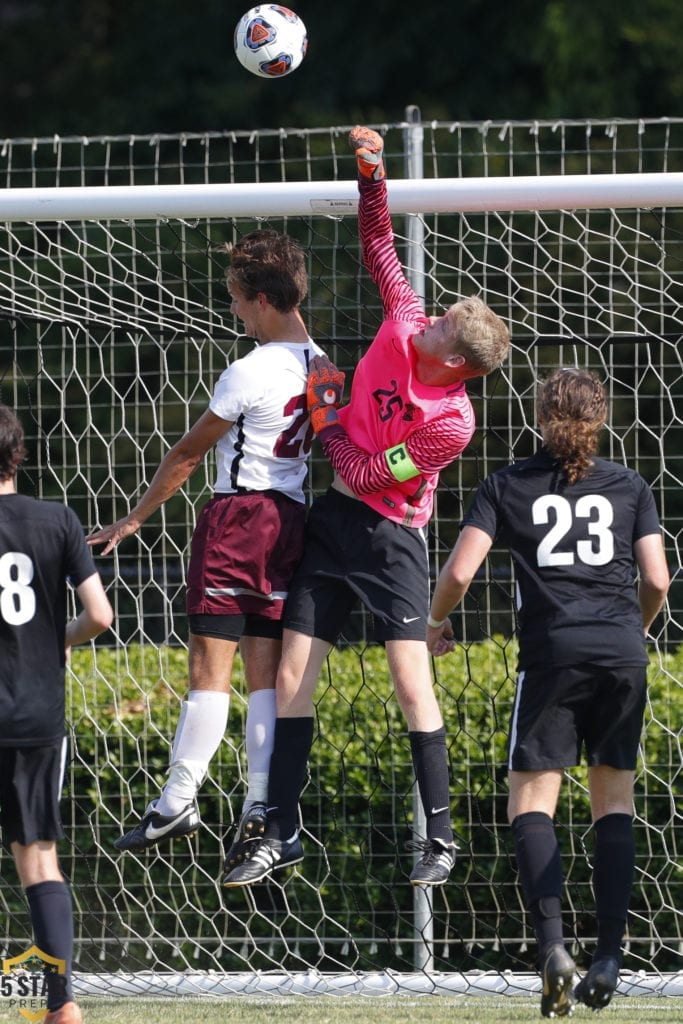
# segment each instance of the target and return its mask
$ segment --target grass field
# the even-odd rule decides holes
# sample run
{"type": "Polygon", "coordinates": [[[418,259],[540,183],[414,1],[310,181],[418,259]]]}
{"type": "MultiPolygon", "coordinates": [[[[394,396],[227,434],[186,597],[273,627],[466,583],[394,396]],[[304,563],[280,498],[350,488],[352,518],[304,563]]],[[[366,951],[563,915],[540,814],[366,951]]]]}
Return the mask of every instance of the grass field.
{"type": "MultiPolygon", "coordinates": [[[[539,998],[511,997],[428,996],[415,999],[410,997],[275,997],[263,998],[238,996],[233,998],[147,999],[143,998],[113,999],[86,997],[81,1000],[85,1024],[215,1024],[233,1021],[246,1021],[250,1024],[343,1024],[442,1024],[453,1021],[459,1024],[509,1024],[540,1019],[539,998]]],[[[578,1006],[573,1018],[576,1022],[597,1020],[601,1024],[674,1024],[683,1020],[683,997],[651,998],[618,997],[595,1018],[591,1009],[578,1006]]],[[[0,1008],[0,1021],[18,1024],[24,1019],[17,1011],[0,1008]]]]}

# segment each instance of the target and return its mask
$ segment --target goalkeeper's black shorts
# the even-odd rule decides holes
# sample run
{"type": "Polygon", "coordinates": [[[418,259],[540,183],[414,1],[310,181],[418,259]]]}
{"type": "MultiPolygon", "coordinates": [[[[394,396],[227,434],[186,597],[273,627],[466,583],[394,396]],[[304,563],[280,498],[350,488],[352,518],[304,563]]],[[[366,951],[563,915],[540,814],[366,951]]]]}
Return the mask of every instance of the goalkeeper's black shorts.
{"type": "Polygon", "coordinates": [[[373,614],[374,639],[379,642],[390,640],[425,640],[429,597],[428,550],[423,529],[407,527],[384,517],[359,500],[331,488],[313,503],[307,521],[303,558],[292,581],[282,625],[303,634],[335,644],[355,606],[360,602],[373,614]]]}

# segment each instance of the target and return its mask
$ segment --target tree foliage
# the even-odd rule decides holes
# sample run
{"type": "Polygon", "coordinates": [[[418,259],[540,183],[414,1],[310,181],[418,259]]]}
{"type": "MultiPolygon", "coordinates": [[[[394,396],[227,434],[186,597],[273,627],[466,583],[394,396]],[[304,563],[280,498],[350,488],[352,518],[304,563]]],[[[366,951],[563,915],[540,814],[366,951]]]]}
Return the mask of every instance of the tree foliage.
{"type": "Polygon", "coordinates": [[[683,6],[675,0],[518,0],[461,0],[456,4],[415,5],[404,0],[348,1],[332,4],[298,0],[294,6],[308,26],[310,51],[300,70],[281,81],[264,81],[248,74],[233,57],[232,33],[242,8],[212,0],[193,5],[177,0],[129,0],[124,6],[111,0],[1,0],[0,27],[4,43],[0,77],[3,98],[0,127],[3,137],[81,134],[136,133],[306,126],[401,119],[407,105],[417,104],[425,118],[449,120],[673,116],[679,111],[683,88],[679,43],[683,30],[683,6]]]}

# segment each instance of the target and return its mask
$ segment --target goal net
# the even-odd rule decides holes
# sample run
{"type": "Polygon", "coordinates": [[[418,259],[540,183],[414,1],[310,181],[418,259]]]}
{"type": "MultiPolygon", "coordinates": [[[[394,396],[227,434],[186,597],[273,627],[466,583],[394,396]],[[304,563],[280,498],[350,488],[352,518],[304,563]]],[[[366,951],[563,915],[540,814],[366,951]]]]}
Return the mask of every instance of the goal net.
{"type": "MultiPolygon", "coordinates": [[[[134,823],[163,782],[178,713],[187,688],[184,589],[189,541],[198,511],[211,493],[213,466],[207,465],[134,537],[97,563],[116,611],[114,628],[89,649],[74,651],[68,682],[70,756],[63,809],[67,834],[60,858],[75,891],[77,991],[107,992],[524,992],[537,987],[534,938],[521,904],[506,813],[505,739],[514,688],[516,656],[510,563],[495,550],[454,619],[459,642],[455,654],[434,664],[434,677],[448,732],[454,824],[461,850],[449,885],[428,895],[410,885],[406,843],[417,827],[409,742],[383,659],[362,610],[353,613],[320,681],[310,774],[301,804],[306,860],[291,876],[246,890],[221,889],[222,845],[239,815],[245,788],[245,690],[240,662],[235,670],[228,732],[199,796],[202,826],[198,836],[139,856],[115,852],[113,841],[134,823]]],[[[355,164],[343,127],[310,130],[6,140],[0,161],[0,400],[18,410],[26,429],[31,457],[18,479],[21,491],[70,503],[89,532],[130,509],[168,449],[205,409],[219,373],[251,345],[230,313],[224,281],[225,244],[262,225],[289,232],[306,247],[311,287],[303,312],[313,336],[349,375],[382,320],[378,294],[361,265],[355,215],[355,164]]],[[[429,537],[433,574],[438,573],[478,482],[492,470],[531,453],[536,444],[535,383],[558,365],[588,365],[606,380],[612,407],[600,454],[636,468],[652,486],[662,518],[670,566],[679,565],[683,498],[681,398],[683,313],[683,121],[423,123],[409,110],[404,123],[384,125],[391,208],[400,254],[429,312],[439,312],[464,294],[479,293],[512,327],[512,353],[501,371],[471,384],[478,429],[468,450],[444,473],[429,537]]],[[[636,785],[637,866],[620,992],[680,992],[683,960],[683,877],[681,873],[682,594],[675,581],[668,605],[653,627],[647,713],[636,785]]],[[[596,943],[591,886],[592,840],[585,771],[568,771],[557,818],[566,885],[565,926],[574,956],[584,965],[596,943]]],[[[11,868],[4,864],[2,945],[6,956],[30,945],[30,922],[11,868]]],[[[309,498],[328,485],[331,470],[316,447],[309,476],[309,498]]]]}

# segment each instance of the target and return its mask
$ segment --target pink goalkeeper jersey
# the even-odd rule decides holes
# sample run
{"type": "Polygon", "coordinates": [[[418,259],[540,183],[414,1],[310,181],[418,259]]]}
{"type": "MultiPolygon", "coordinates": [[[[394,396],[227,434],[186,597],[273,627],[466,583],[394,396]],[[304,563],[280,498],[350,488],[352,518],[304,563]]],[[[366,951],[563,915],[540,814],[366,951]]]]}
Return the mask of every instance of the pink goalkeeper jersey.
{"type": "Polygon", "coordinates": [[[438,483],[439,471],[454,460],[470,442],[475,426],[473,409],[463,383],[439,387],[422,385],[415,375],[416,355],[410,338],[429,321],[419,299],[406,280],[395,250],[384,181],[370,182],[360,179],[359,228],[364,261],[381,294],[385,319],[370,347],[356,367],[349,404],[339,409],[339,418],[345,431],[331,430],[323,440],[325,451],[342,479],[360,499],[390,520],[414,527],[424,526],[432,516],[434,491],[438,483]],[[383,454],[368,462],[367,453],[380,453],[406,441],[413,462],[421,474],[404,481],[394,480],[383,454]],[[420,440],[411,448],[411,437],[418,429],[420,440]]]}

